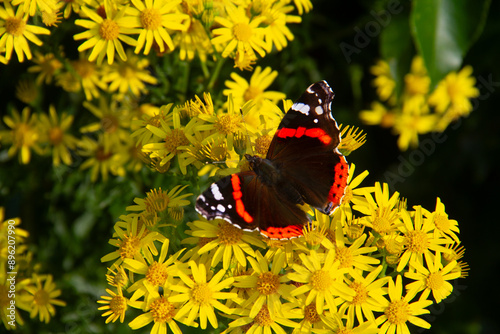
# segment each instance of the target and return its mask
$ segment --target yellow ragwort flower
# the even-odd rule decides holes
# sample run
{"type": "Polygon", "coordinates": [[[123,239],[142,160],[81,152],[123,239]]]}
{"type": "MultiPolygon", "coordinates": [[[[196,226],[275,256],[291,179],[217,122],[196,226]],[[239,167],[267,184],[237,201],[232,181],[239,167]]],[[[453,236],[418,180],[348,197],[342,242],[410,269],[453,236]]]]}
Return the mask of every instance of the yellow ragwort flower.
{"type": "Polygon", "coordinates": [[[292,15],[287,15],[293,10],[293,6],[288,5],[286,2],[282,1],[275,1],[277,2],[264,4],[261,14],[264,17],[263,24],[265,28],[264,32],[266,44],[266,50],[268,53],[272,51],[273,45],[279,51],[286,47],[289,41],[293,41],[294,36],[287,26],[290,23],[300,23],[302,20],[300,16],[292,15]]]}
{"type": "Polygon", "coordinates": [[[136,45],[136,40],[127,35],[139,33],[135,28],[135,23],[133,19],[126,14],[128,6],[122,6],[118,10],[114,10],[106,0],[104,3],[105,15],[105,19],[95,11],[86,7],[82,7],[81,10],[90,20],[86,19],[79,19],[75,20],[75,24],[83,27],[89,29],[74,36],[75,41],[85,39],[86,41],[78,47],[78,51],[83,51],[93,48],[89,56],[89,61],[93,61],[97,59],[97,63],[100,65],[106,56],[109,64],[113,64],[115,53],[116,51],[122,60],[126,60],[127,58],[121,42],[134,46],[136,45]]]}
{"type": "Polygon", "coordinates": [[[254,272],[250,275],[241,275],[236,277],[234,287],[250,289],[249,296],[240,307],[245,308],[250,308],[249,317],[253,318],[257,316],[263,305],[267,305],[268,309],[271,314],[279,314],[282,307],[282,298],[292,300],[291,292],[294,288],[292,284],[287,284],[289,280],[284,274],[280,273],[285,263],[285,252],[276,253],[271,262],[264,258],[257,250],[255,258],[251,257],[247,257],[254,272]]]}
{"type": "Polygon", "coordinates": [[[27,24],[28,17],[25,14],[23,6],[19,6],[15,14],[10,1],[5,1],[0,9],[0,50],[4,49],[6,61],[10,61],[13,49],[16,52],[19,62],[23,62],[25,54],[27,59],[31,59],[32,57],[28,42],[29,41],[39,46],[42,45],[42,41],[35,35],[39,34],[43,34],[47,35],[51,33],[48,29],[32,25],[27,24]]]}
{"type": "Polygon", "coordinates": [[[252,100],[256,105],[257,110],[262,107],[263,100],[268,100],[275,104],[279,101],[284,99],[286,96],[285,94],[277,91],[267,91],[270,85],[271,85],[278,75],[278,71],[273,71],[270,67],[266,67],[263,71],[259,65],[253,73],[249,82],[245,79],[233,71],[230,76],[233,81],[228,80],[224,81],[227,88],[223,90],[223,94],[226,96],[232,95],[235,106],[238,108],[242,107],[248,101],[252,100]]]}
{"type": "Polygon", "coordinates": [[[365,196],[365,193],[370,191],[370,188],[364,187],[358,188],[358,187],[368,175],[370,173],[366,170],[364,171],[355,177],[354,178],[356,165],[352,162],[349,167],[349,173],[347,183],[342,200],[341,206],[341,210],[347,209],[347,211],[351,212],[351,205],[366,205],[367,203],[365,196]]]}
{"type": "Polygon", "coordinates": [[[86,136],[81,139],[78,143],[79,154],[83,157],[87,157],[89,158],[80,165],[80,170],[90,169],[91,179],[92,183],[96,181],[100,174],[102,177],[103,181],[108,181],[109,174],[123,176],[125,175],[125,164],[129,158],[128,153],[128,149],[123,145],[114,145],[109,149],[105,149],[104,138],[100,133],[96,141],[86,136]]]}
{"type": "Polygon", "coordinates": [[[68,77],[64,78],[60,78],[59,82],[63,89],[70,91],[79,91],[82,87],[87,100],[91,100],[100,96],[100,90],[103,91],[107,90],[107,84],[102,80],[104,67],[96,65],[95,63],[88,60],[85,52],[80,52],[78,60],[70,61],[70,63],[74,70],[66,72],[68,77]],[[75,86],[75,82],[81,84],[75,86]]]}
{"type": "Polygon", "coordinates": [[[375,317],[373,312],[382,312],[385,299],[382,297],[388,293],[384,288],[390,279],[390,277],[386,276],[378,278],[378,276],[384,267],[380,266],[373,270],[368,272],[356,271],[352,271],[351,274],[352,278],[348,282],[349,287],[355,291],[355,295],[351,301],[346,301],[339,307],[339,313],[342,314],[347,311],[347,317],[351,323],[354,323],[355,317],[360,324],[366,321],[375,322],[375,317]]]}
{"type": "Polygon", "coordinates": [[[397,192],[390,196],[388,184],[384,183],[382,185],[377,181],[372,191],[364,193],[366,202],[355,203],[353,209],[367,215],[359,222],[373,229],[377,233],[383,236],[394,232],[401,223],[397,207],[398,202],[399,204],[399,193],[397,192]],[[375,192],[375,199],[374,199],[370,192],[375,192]]]}
{"type": "Polygon", "coordinates": [[[139,279],[134,275],[135,282],[128,288],[127,292],[134,294],[129,298],[133,302],[137,301],[139,298],[143,298],[142,303],[142,309],[145,310],[149,304],[151,304],[156,296],[157,295],[149,291],[158,291],[159,288],[166,289],[172,284],[173,275],[177,270],[176,261],[182,250],[172,255],[167,258],[169,239],[165,239],[162,246],[159,258],[152,261],[146,261],[143,257],[139,260],[130,258],[124,259],[124,268],[142,278],[139,279]]]}
{"type": "Polygon", "coordinates": [[[184,303],[177,313],[175,318],[181,318],[188,314],[187,321],[188,326],[197,318],[199,318],[201,329],[207,329],[207,319],[213,328],[218,328],[218,321],[215,313],[215,309],[228,314],[232,313],[231,309],[221,303],[220,300],[230,299],[238,297],[236,293],[224,292],[220,291],[230,287],[235,278],[227,278],[223,280],[226,272],[223,268],[212,276],[206,269],[205,264],[189,261],[190,273],[182,269],[177,272],[182,281],[177,285],[173,285],[169,288],[179,293],[169,297],[167,301],[175,303],[184,303]]]}
{"type": "Polygon", "coordinates": [[[145,258],[149,260],[147,261],[153,262],[153,255],[159,255],[154,242],[157,241],[163,242],[166,238],[158,232],[152,232],[147,229],[146,226],[139,221],[139,215],[135,214],[130,214],[119,218],[123,220],[123,223],[116,223],[114,229],[116,233],[116,238],[108,240],[110,244],[118,248],[118,249],[102,257],[100,262],[106,262],[115,260],[114,265],[121,265],[126,258],[139,260],[145,258]]]}
{"type": "Polygon", "coordinates": [[[86,125],[80,128],[80,132],[85,133],[97,133],[102,134],[104,149],[107,152],[114,150],[126,143],[130,133],[129,127],[132,114],[128,113],[128,109],[126,107],[119,105],[116,99],[111,99],[111,102],[104,96],[100,96],[98,106],[87,101],[83,102],[83,106],[99,119],[97,121],[86,125]]]}
{"type": "MultiPolygon", "coordinates": [[[[183,334],[176,321],[183,323],[187,323],[186,319],[177,316],[179,308],[177,303],[173,303],[168,300],[168,295],[163,294],[162,296],[156,291],[150,291],[154,296],[153,301],[147,306],[147,312],[140,315],[130,322],[129,326],[132,330],[136,330],[145,326],[153,322],[154,324],[150,332],[152,334],[163,334],[167,333],[167,327],[175,334],[183,334]]],[[[135,303],[131,302],[131,306],[136,307],[135,303]]],[[[194,323],[190,325],[196,327],[194,323]]]]}
{"type": "Polygon", "coordinates": [[[122,101],[127,93],[131,93],[134,97],[138,97],[142,94],[147,92],[146,84],[152,85],[156,85],[159,81],[145,68],[149,67],[149,60],[146,58],[141,58],[135,55],[133,55],[131,50],[127,50],[127,60],[121,60],[112,64],[107,74],[105,74],[101,79],[109,84],[108,90],[111,92],[119,92],[114,96],[122,101]]]}
{"type": "Polygon", "coordinates": [[[189,205],[190,201],[185,198],[192,196],[192,193],[186,193],[181,195],[181,192],[186,189],[187,185],[185,186],[177,185],[168,191],[160,189],[153,189],[147,193],[147,198],[134,198],[134,202],[137,205],[128,206],[125,210],[135,212],[144,212],[161,214],[172,208],[183,207],[189,205]]]}
{"type": "Polygon", "coordinates": [[[60,10],[58,9],[57,9],[53,11],[42,10],[42,22],[46,25],[44,26],[50,27],[55,26],[56,28],[61,21],[62,15],[62,13],[58,11],[60,10]]]}
{"type": "Polygon", "coordinates": [[[334,260],[336,255],[334,250],[327,250],[326,256],[320,257],[318,253],[314,251],[310,251],[309,256],[303,253],[298,256],[302,260],[300,264],[296,263],[292,265],[293,272],[288,273],[288,278],[293,281],[304,284],[292,291],[292,296],[296,296],[302,294],[307,294],[306,304],[310,304],[314,300],[318,314],[322,314],[324,310],[336,311],[336,306],[335,297],[341,297],[345,300],[351,300],[356,293],[343,282],[343,275],[347,272],[347,268],[339,268],[339,262],[334,260]],[[324,258],[322,262],[321,258],[324,258]]]}
{"type": "Polygon", "coordinates": [[[3,142],[12,144],[8,151],[8,156],[12,158],[19,150],[19,161],[23,164],[27,164],[30,162],[32,149],[39,154],[43,153],[40,144],[40,134],[37,125],[37,119],[36,115],[31,115],[30,108],[26,107],[22,110],[21,116],[14,108],[12,111],[12,116],[4,116],[3,119],[4,123],[11,129],[9,130],[0,131],[0,137],[3,142]]]}
{"type": "Polygon", "coordinates": [[[469,115],[473,108],[470,99],[474,98],[479,96],[479,91],[475,86],[476,81],[472,74],[473,70],[471,66],[466,66],[458,72],[451,72],[442,80],[438,84],[435,90],[433,91],[428,100],[429,105],[434,107],[437,113],[443,114],[443,118],[437,126],[437,131],[442,131],[453,121],[460,117],[469,115]]]}
{"type": "Polygon", "coordinates": [[[374,267],[370,266],[381,262],[377,259],[368,255],[362,255],[375,252],[377,248],[375,247],[362,247],[368,234],[363,234],[350,245],[346,245],[345,235],[339,230],[339,234],[336,239],[335,246],[335,261],[339,261],[339,268],[346,268],[350,274],[351,273],[358,269],[366,271],[373,271],[374,267]]]}
{"type": "Polygon", "coordinates": [[[32,62],[36,64],[28,68],[28,72],[33,73],[39,72],[36,81],[39,85],[43,82],[46,84],[50,84],[52,81],[54,76],[63,66],[60,60],[56,58],[54,54],[52,53],[43,54],[37,51],[36,50],[35,56],[32,62]]]}
{"type": "Polygon", "coordinates": [[[52,152],[54,166],[58,166],[62,162],[67,165],[71,165],[72,161],[70,150],[76,149],[78,141],[75,137],[68,133],[73,121],[73,116],[64,112],[59,116],[56,111],[54,106],[49,106],[49,115],[45,114],[40,114],[39,121],[39,126],[42,139],[48,143],[52,152]]]}
{"type": "Polygon", "coordinates": [[[119,319],[121,323],[123,323],[127,309],[128,300],[125,296],[124,298],[121,287],[117,287],[118,293],[113,292],[111,289],[105,289],[109,296],[101,296],[101,300],[98,300],[97,303],[105,305],[100,307],[99,306],[98,310],[105,311],[102,315],[103,317],[107,317],[105,321],[106,324],[112,322],[114,322],[119,319]]]}
{"type": "Polygon", "coordinates": [[[229,151],[233,150],[235,138],[241,133],[255,133],[255,129],[252,125],[247,123],[245,119],[250,110],[246,105],[240,108],[236,106],[233,101],[232,94],[228,98],[227,108],[225,113],[222,109],[216,115],[200,114],[198,115],[198,119],[203,120],[205,123],[195,125],[194,131],[207,131],[211,134],[207,133],[200,144],[204,145],[212,141],[218,142],[223,141],[227,141],[227,147],[229,151]]]}
{"type": "Polygon", "coordinates": [[[170,162],[175,157],[179,158],[177,160],[182,173],[186,174],[187,170],[186,168],[190,161],[185,160],[187,153],[182,149],[190,143],[185,134],[186,128],[181,126],[179,118],[174,117],[172,127],[162,119],[160,119],[160,128],[153,125],[147,125],[146,128],[151,131],[154,135],[160,139],[160,142],[156,142],[148,143],[143,146],[143,152],[149,154],[150,158],[154,159],[156,158],[161,159],[160,166],[163,166],[170,162]]]}
{"type": "Polygon", "coordinates": [[[390,299],[390,303],[387,299],[384,303],[384,314],[380,316],[376,319],[376,322],[380,329],[379,329],[378,333],[382,334],[391,333],[396,333],[410,334],[407,323],[409,322],[414,325],[425,329],[429,329],[431,325],[417,316],[430,313],[430,311],[425,308],[431,305],[433,301],[423,299],[410,303],[415,296],[415,293],[408,293],[404,296],[402,295],[403,289],[402,278],[399,274],[396,279],[396,283],[391,279],[389,282],[389,287],[388,291],[390,299]]]}
{"type": "Polygon", "coordinates": [[[165,52],[165,45],[168,51],[174,51],[174,45],[170,33],[174,31],[184,31],[188,29],[185,22],[189,17],[185,14],[180,13],[177,9],[181,3],[181,0],[147,0],[143,1],[139,0],[132,0],[133,7],[129,8],[128,13],[133,19],[134,27],[139,29],[139,35],[134,53],[138,54],[140,50],[144,48],[144,54],[148,55],[154,42],[161,52],[165,52]]]}
{"type": "Polygon", "coordinates": [[[441,260],[441,253],[438,251],[434,257],[426,253],[425,260],[425,266],[419,263],[413,263],[412,267],[416,270],[414,271],[406,272],[404,276],[413,280],[413,282],[406,285],[406,290],[414,291],[416,293],[423,291],[420,299],[427,299],[431,292],[436,303],[439,303],[453,292],[453,286],[447,281],[459,278],[462,272],[454,270],[458,265],[457,261],[452,261],[443,267],[441,260]]]}
{"type": "Polygon", "coordinates": [[[409,112],[401,112],[395,116],[394,132],[399,135],[397,143],[401,151],[406,151],[409,147],[414,148],[418,147],[419,140],[417,136],[434,131],[438,119],[437,115],[428,112],[428,108],[425,105],[424,107],[415,109],[409,112]]]}
{"type": "Polygon", "coordinates": [[[239,61],[246,57],[255,58],[255,50],[261,57],[265,57],[265,52],[266,44],[264,40],[264,32],[262,27],[259,27],[264,18],[260,16],[252,18],[247,17],[245,10],[242,6],[238,7],[232,4],[228,4],[225,8],[228,17],[220,16],[215,17],[215,22],[223,27],[212,30],[215,37],[211,41],[215,45],[224,44],[224,49],[222,53],[222,57],[226,57],[231,56],[239,61]]]}
{"type": "Polygon", "coordinates": [[[56,286],[51,275],[35,275],[29,280],[29,284],[23,288],[30,294],[22,296],[23,302],[29,305],[30,317],[33,318],[39,316],[40,321],[47,323],[50,321],[50,317],[55,315],[55,310],[54,305],[61,306],[66,306],[65,302],[56,298],[61,295],[61,290],[56,288],[56,286]]]}
{"type": "Polygon", "coordinates": [[[263,242],[257,237],[255,233],[244,231],[232,225],[225,221],[219,219],[213,221],[217,223],[198,220],[192,223],[192,236],[209,240],[202,248],[197,251],[199,255],[212,251],[213,255],[211,258],[211,267],[215,267],[222,260],[224,269],[228,269],[232,263],[237,262],[242,266],[246,266],[247,259],[245,253],[251,256],[255,256],[254,250],[249,245],[265,248],[263,242]]]}
{"type": "Polygon", "coordinates": [[[434,252],[449,253],[451,251],[445,246],[454,242],[446,238],[439,237],[435,237],[433,233],[435,226],[431,221],[423,218],[421,206],[415,206],[415,211],[411,213],[404,209],[401,212],[403,224],[399,229],[404,235],[405,251],[401,257],[396,270],[400,272],[409,264],[410,266],[416,263],[423,264],[423,256],[427,254],[427,256],[432,254],[434,252]]]}
{"type": "Polygon", "coordinates": [[[129,278],[122,265],[116,265],[114,264],[107,268],[108,272],[106,275],[106,279],[109,285],[113,286],[119,289],[123,288],[128,286],[129,282],[129,278]]]}
{"type": "Polygon", "coordinates": [[[207,55],[213,53],[213,47],[209,37],[201,21],[193,17],[189,17],[186,30],[179,31],[174,37],[174,44],[179,46],[179,56],[180,60],[193,60],[197,53],[202,63],[205,63],[207,59],[207,55]]]}
{"type": "Polygon", "coordinates": [[[425,217],[433,222],[435,226],[434,233],[435,237],[443,236],[444,237],[448,236],[452,238],[456,243],[460,242],[457,235],[460,231],[458,225],[458,221],[448,218],[448,215],[445,211],[445,207],[438,196],[435,209],[432,213],[427,210],[423,209],[425,217]]]}

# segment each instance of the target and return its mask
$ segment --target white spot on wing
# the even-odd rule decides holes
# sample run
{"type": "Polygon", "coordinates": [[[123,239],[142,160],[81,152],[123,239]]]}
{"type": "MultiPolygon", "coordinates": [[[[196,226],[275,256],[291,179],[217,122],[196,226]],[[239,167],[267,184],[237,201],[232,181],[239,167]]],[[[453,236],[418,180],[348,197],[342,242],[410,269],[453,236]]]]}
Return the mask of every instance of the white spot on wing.
{"type": "Polygon", "coordinates": [[[322,106],[318,105],[315,109],[315,112],[319,115],[323,114],[324,110],[323,110],[322,106]]]}
{"type": "Polygon", "coordinates": [[[292,109],[303,114],[307,116],[309,115],[310,108],[309,105],[302,103],[295,103],[292,105],[292,109]]]}
{"type": "Polygon", "coordinates": [[[219,187],[218,187],[215,183],[211,185],[211,191],[215,199],[219,201],[223,200],[224,198],[220,191],[219,187]]]}
{"type": "Polygon", "coordinates": [[[318,119],[314,119],[313,123],[314,121],[314,123],[318,123],[318,119]]]}
{"type": "Polygon", "coordinates": [[[230,204],[227,205],[228,209],[232,209],[232,205],[230,204]]]}
{"type": "Polygon", "coordinates": [[[223,205],[219,204],[217,206],[217,210],[220,212],[225,212],[225,207],[223,205]]]}

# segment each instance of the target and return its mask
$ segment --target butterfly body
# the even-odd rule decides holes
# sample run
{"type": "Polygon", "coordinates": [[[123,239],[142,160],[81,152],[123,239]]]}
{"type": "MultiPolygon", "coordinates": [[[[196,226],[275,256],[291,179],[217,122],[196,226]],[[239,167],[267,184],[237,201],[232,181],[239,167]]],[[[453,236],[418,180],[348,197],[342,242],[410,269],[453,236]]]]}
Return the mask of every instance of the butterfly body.
{"type": "Polygon", "coordinates": [[[245,230],[258,230],[265,236],[275,239],[288,239],[302,235],[302,228],[310,219],[302,209],[302,204],[308,204],[326,214],[331,214],[340,205],[347,182],[348,168],[345,158],[337,149],[340,142],[340,132],[331,112],[331,102],[334,96],[333,92],[325,80],[310,86],[285,115],[279,126],[271,143],[266,158],[246,154],[251,170],[234,174],[217,181],[198,197],[196,204],[197,211],[208,220],[221,218],[245,230]]]}

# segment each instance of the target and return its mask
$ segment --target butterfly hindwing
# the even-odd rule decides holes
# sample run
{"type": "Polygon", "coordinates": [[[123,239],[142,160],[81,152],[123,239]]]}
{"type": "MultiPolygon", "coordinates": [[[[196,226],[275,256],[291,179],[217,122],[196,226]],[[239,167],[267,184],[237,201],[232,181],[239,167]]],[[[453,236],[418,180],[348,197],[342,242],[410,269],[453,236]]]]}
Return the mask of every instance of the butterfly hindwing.
{"type": "Polygon", "coordinates": [[[197,211],[208,220],[219,218],[226,220],[242,229],[251,231],[258,230],[267,237],[275,239],[282,239],[296,237],[302,234],[302,226],[309,220],[305,212],[282,196],[275,188],[264,185],[257,177],[255,173],[250,171],[233,174],[214,183],[198,197],[196,204],[197,211]]]}

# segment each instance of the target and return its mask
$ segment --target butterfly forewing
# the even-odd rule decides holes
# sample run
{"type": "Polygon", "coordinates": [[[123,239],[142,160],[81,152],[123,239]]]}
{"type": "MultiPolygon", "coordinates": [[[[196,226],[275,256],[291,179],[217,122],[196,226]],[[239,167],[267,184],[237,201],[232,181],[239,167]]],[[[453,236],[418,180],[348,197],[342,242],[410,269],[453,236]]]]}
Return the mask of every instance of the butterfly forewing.
{"type": "Polygon", "coordinates": [[[305,202],[325,213],[329,214],[339,205],[347,183],[348,171],[348,166],[344,157],[337,149],[340,142],[340,132],[336,122],[331,113],[331,104],[335,94],[324,80],[310,86],[292,106],[282,120],[272,141],[266,158],[272,161],[279,161],[281,170],[284,177],[292,182],[302,195],[305,202]]]}

